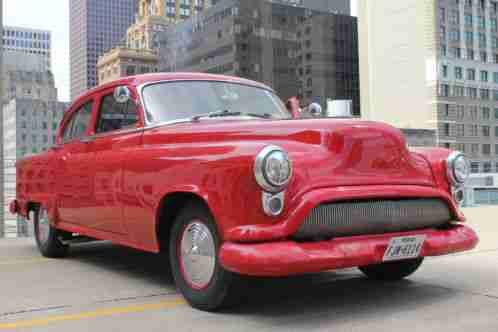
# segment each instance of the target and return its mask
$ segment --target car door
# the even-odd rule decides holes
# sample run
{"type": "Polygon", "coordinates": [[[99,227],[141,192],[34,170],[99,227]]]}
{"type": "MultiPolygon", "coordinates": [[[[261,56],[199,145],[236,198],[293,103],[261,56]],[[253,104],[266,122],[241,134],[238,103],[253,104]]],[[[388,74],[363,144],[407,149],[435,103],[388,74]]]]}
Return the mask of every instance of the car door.
{"type": "Polygon", "coordinates": [[[67,120],[63,125],[60,146],[57,152],[57,170],[58,178],[56,181],[58,210],[60,221],[71,224],[87,226],[90,219],[94,218],[94,214],[92,210],[93,202],[93,173],[94,155],[87,139],[94,109],[94,103],[91,99],[83,102],[71,112],[67,120]]]}
{"type": "Polygon", "coordinates": [[[96,217],[92,226],[98,230],[120,234],[126,234],[123,217],[126,200],[124,196],[124,180],[123,169],[126,161],[141,143],[142,135],[143,120],[135,99],[130,97],[125,103],[116,101],[114,89],[103,90],[99,98],[99,103],[93,138],[91,145],[95,160],[94,169],[94,210],[96,217]]]}

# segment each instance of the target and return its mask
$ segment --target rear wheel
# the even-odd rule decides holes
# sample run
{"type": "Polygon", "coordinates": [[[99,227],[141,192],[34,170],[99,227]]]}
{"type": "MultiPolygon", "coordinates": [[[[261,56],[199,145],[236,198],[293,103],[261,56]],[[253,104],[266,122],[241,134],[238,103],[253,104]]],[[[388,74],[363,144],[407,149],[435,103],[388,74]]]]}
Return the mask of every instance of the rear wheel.
{"type": "Polygon", "coordinates": [[[219,264],[218,255],[220,244],[220,239],[216,225],[210,212],[203,204],[193,203],[186,206],[180,213],[176,219],[170,235],[170,244],[169,248],[171,268],[176,285],[190,305],[200,310],[213,311],[234,303],[237,299],[238,293],[236,287],[238,286],[239,276],[226,270],[219,264]]]}
{"type": "Polygon", "coordinates": [[[63,257],[67,254],[68,250],[68,246],[63,244],[59,239],[61,232],[52,226],[51,227],[47,211],[44,207],[39,207],[35,212],[34,216],[35,236],[36,242],[40,252],[44,256],[50,258],[58,258],[63,257]]]}
{"type": "Polygon", "coordinates": [[[395,281],[403,279],[409,276],[415,272],[421,265],[423,261],[423,258],[419,258],[415,259],[392,262],[387,262],[379,264],[362,267],[358,268],[369,278],[375,280],[395,281]]]}

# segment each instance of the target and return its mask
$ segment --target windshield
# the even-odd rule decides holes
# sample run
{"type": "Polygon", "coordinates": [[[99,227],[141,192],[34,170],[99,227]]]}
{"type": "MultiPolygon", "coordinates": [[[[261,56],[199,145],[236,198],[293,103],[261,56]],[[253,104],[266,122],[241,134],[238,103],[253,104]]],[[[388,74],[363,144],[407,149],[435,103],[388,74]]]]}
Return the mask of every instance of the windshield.
{"type": "Polygon", "coordinates": [[[181,81],[177,82],[166,82],[146,86],[143,91],[143,98],[149,123],[158,123],[193,118],[216,112],[224,112],[228,115],[257,117],[271,119],[287,119],[291,118],[281,100],[273,93],[265,89],[232,83],[211,81],[181,81]]]}

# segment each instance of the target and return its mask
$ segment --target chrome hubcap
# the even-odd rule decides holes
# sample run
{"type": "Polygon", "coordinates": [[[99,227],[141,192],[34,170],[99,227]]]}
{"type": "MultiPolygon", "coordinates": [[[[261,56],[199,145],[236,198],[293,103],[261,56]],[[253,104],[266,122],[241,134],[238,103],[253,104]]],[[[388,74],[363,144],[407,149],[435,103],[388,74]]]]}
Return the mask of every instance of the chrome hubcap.
{"type": "Polygon", "coordinates": [[[49,222],[48,215],[45,209],[40,209],[39,215],[38,226],[38,237],[39,241],[43,244],[47,242],[48,240],[50,230],[50,226],[49,222]]]}
{"type": "Polygon", "coordinates": [[[208,286],[214,274],[216,258],[216,252],[214,239],[208,227],[203,223],[198,220],[194,220],[187,226],[183,232],[180,244],[180,262],[182,266],[182,272],[185,279],[190,286],[196,289],[201,289],[208,286]]]}

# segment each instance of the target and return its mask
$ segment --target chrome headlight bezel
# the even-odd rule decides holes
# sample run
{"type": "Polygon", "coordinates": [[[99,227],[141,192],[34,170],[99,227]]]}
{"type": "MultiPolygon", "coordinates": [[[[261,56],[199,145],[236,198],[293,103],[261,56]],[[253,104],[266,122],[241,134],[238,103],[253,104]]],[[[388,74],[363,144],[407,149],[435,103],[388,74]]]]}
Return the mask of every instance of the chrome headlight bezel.
{"type": "Polygon", "coordinates": [[[456,151],[448,156],[447,163],[447,174],[448,178],[453,186],[459,186],[463,185],[468,178],[470,174],[470,168],[469,163],[467,159],[463,153],[456,151]],[[456,164],[463,161],[466,165],[467,174],[464,177],[459,176],[456,169],[456,164]]]}
{"type": "Polygon", "coordinates": [[[266,147],[259,152],[255,159],[254,166],[254,173],[256,181],[261,188],[268,192],[273,193],[277,193],[285,189],[289,183],[292,177],[293,172],[293,168],[292,163],[286,151],[280,147],[272,145],[266,147]],[[289,173],[287,178],[283,181],[277,183],[271,180],[266,173],[266,163],[269,157],[275,153],[282,153],[288,163],[289,167],[289,173]]]}

